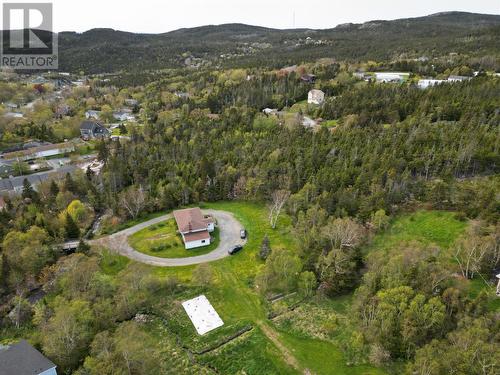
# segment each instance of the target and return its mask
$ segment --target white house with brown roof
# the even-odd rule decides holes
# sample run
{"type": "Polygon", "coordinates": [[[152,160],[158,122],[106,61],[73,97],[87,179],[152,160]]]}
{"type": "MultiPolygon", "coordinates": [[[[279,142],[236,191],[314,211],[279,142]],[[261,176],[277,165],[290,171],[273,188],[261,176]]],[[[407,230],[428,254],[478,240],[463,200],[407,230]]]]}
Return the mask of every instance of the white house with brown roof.
{"type": "Polygon", "coordinates": [[[211,240],[210,233],[214,231],[215,227],[215,221],[211,216],[203,215],[202,211],[198,208],[191,208],[187,209],[177,210],[172,213],[175,219],[180,233],[183,239],[186,249],[190,249],[209,245],[211,240]]]}

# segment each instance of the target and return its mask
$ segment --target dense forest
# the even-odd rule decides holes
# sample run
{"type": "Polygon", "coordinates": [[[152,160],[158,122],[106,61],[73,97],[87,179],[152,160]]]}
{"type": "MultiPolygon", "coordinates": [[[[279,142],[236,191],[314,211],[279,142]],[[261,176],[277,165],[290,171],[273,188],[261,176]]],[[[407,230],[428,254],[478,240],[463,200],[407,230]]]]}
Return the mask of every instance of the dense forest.
{"type": "MultiPolygon", "coordinates": [[[[316,40],[331,40],[334,46],[321,44],[289,49],[279,43],[302,38],[306,30],[283,31],[237,25],[181,30],[159,36],[138,35],[95,29],[83,34],[61,33],[61,47],[64,69],[88,73],[127,70],[111,76],[85,76],[85,84],[68,89],[55,104],[46,99],[53,88],[35,91],[14,73],[0,82],[0,101],[18,103],[41,99],[23,119],[0,119],[1,149],[32,139],[55,142],[79,137],[79,125],[88,110],[98,111],[106,127],[113,122],[113,111],[132,99],[137,122],[121,122],[113,138],[87,141],[79,153],[95,156],[102,167],[97,173],[89,167],[34,187],[25,179],[20,195],[6,196],[0,215],[0,344],[25,338],[57,365],[60,374],[395,374],[422,375],[461,374],[494,375],[500,372],[500,306],[495,283],[500,267],[500,87],[498,45],[499,17],[453,13],[408,20],[380,21],[306,33],[316,40]],[[195,206],[231,212],[249,232],[248,242],[239,254],[211,263],[182,267],[154,267],[131,260],[93,242],[178,208],[195,206]],[[200,294],[208,295],[226,324],[207,336],[197,336],[182,309],[181,302],[200,294]],[[254,34],[255,42],[272,44],[272,50],[239,57],[227,64],[179,67],[185,57],[227,54],[237,48],[233,33],[254,34]],[[408,79],[398,83],[366,81],[353,74],[393,70],[408,72],[408,79]],[[464,79],[423,89],[417,86],[421,77],[445,79],[454,74],[464,79]],[[322,105],[307,103],[308,93],[313,87],[327,94],[322,105]],[[68,240],[80,243],[73,254],[60,247],[68,240]],[[57,115],[63,103],[68,108],[66,116],[57,115]],[[313,127],[303,125],[307,118],[316,120],[313,127]],[[134,64],[146,69],[135,74],[134,64]],[[181,60],[177,54],[190,50],[181,60]],[[303,79],[314,74],[315,82],[303,79]],[[429,54],[433,60],[417,58],[429,54]]],[[[143,230],[161,231],[163,223],[143,230]]]]}

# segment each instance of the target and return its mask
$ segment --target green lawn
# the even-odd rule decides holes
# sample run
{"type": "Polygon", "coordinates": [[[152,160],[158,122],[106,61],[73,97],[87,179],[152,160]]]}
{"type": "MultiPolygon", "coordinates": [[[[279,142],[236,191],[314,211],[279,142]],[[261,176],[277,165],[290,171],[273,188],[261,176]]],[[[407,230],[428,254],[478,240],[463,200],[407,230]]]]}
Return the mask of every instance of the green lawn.
{"type": "Polygon", "coordinates": [[[210,245],[198,248],[186,250],[181,235],[177,232],[177,228],[174,218],[157,224],[152,225],[137,232],[129,237],[129,244],[138,251],[149,255],[164,258],[176,258],[196,256],[208,253],[214,250],[219,245],[219,236],[218,227],[211,235],[213,238],[210,245]]]}
{"type": "Polygon", "coordinates": [[[416,241],[426,245],[437,245],[444,249],[448,248],[463,232],[467,226],[467,222],[456,220],[455,213],[446,211],[428,211],[422,210],[414,213],[402,216],[394,220],[388,230],[383,233],[376,236],[369,249],[378,249],[387,250],[396,247],[402,243],[416,241]]]}
{"type": "Polygon", "coordinates": [[[338,124],[338,120],[336,119],[332,119],[334,120],[327,120],[320,124],[328,128],[332,128],[337,126],[338,124]]]}
{"type": "Polygon", "coordinates": [[[129,259],[123,256],[112,253],[107,250],[102,250],[100,253],[101,258],[100,261],[100,266],[104,273],[110,275],[116,275],[128,265],[130,261],[129,259]]]}
{"type": "Polygon", "coordinates": [[[273,344],[268,341],[266,337],[257,327],[240,338],[214,351],[201,356],[200,363],[209,364],[219,369],[224,369],[219,373],[226,374],[260,374],[264,375],[285,374],[297,374],[294,370],[290,369],[283,361],[278,350],[273,344]],[[244,372],[240,371],[244,368],[244,372]]]}
{"type": "Polygon", "coordinates": [[[374,368],[371,366],[347,366],[340,350],[330,342],[301,337],[297,337],[287,332],[280,331],[280,336],[284,344],[291,348],[291,351],[304,367],[308,369],[315,374],[357,375],[373,375],[386,374],[383,370],[374,368]]]}
{"type": "MultiPolygon", "coordinates": [[[[287,349],[296,356],[302,370],[310,368],[316,375],[338,373],[331,369],[340,368],[339,374],[384,374],[383,370],[375,369],[369,366],[358,366],[346,367],[342,352],[336,342],[305,338],[299,335],[279,333],[274,326],[267,318],[268,307],[266,301],[256,293],[253,284],[254,277],[264,263],[256,258],[263,237],[267,234],[273,249],[281,247],[293,251],[297,251],[297,244],[293,235],[291,219],[285,215],[280,216],[276,229],[272,229],[269,224],[267,210],[264,204],[258,203],[236,201],[230,202],[207,203],[200,207],[232,212],[248,231],[248,241],[243,250],[235,255],[210,264],[215,275],[213,284],[200,290],[193,290],[191,298],[204,292],[224,322],[224,329],[218,329],[202,337],[197,336],[188,319],[182,311],[170,323],[176,326],[175,332],[187,346],[193,345],[197,348],[206,347],[226,337],[231,330],[234,332],[251,323],[253,330],[235,341],[215,351],[200,357],[200,361],[215,366],[220,373],[229,374],[242,370],[247,374],[297,374],[296,370],[285,364],[278,348],[262,332],[258,326],[262,325],[275,332],[287,349]],[[326,358],[331,358],[324,363],[326,358]]],[[[174,268],[155,268],[155,274],[161,277],[176,276],[185,282],[189,282],[194,267],[178,267],[174,268]]],[[[326,301],[328,308],[345,310],[350,301],[348,296],[326,301]]]]}
{"type": "Polygon", "coordinates": [[[488,311],[500,311],[500,298],[496,297],[495,293],[496,289],[496,285],[491,285],[487,284],[485,280],[478,274],[475,278],[469,281],[468,290],[470,298],[476,298],[482,290],[486,290],[491,297],[488,302],[488,311]]]}

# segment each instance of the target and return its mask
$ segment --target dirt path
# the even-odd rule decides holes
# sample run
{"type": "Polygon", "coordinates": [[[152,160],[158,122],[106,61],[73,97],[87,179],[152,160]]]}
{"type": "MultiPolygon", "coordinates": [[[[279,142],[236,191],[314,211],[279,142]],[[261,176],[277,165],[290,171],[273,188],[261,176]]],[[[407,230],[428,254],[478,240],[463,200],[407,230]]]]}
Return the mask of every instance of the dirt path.
{"type": "MultiPolygon", "coordinates": [[[[262,322],[257,322],[258,325],[269,340],[276,346],[283,356],[284,359],[287,364],[292,367],[297,371],[302,372],[301,368],[298,361],[295,357],[290,351],[280,340],[277,332],[273,330],[270,326],[262,322]]],[[[302,374],[310,374],[309,370],[305,370],[302,374]]]]}
{"type": "Polygon", "coordinates": [[[162,267],[185,266],[209,262],[221,259],[228,256],[228,250],[238,244],[244,244],[246,240],[240,240],[240,231],[243,227],[234,217],[231,213],[225,211],[211,210],[203,210],[204,213],[212,215],[216,218],[220,236],[219,246],[211,252],[207,254],[197,256],[181,258],[163,258],[151,256],[137,251],[129,245],[128,240],[129,236],[145,228],[172,218],[172,214],[164,215],[139,224],[108,236],[103,237],[89,242],[92,245],[105,247],[120,254],[138,262],[162,267]]]}

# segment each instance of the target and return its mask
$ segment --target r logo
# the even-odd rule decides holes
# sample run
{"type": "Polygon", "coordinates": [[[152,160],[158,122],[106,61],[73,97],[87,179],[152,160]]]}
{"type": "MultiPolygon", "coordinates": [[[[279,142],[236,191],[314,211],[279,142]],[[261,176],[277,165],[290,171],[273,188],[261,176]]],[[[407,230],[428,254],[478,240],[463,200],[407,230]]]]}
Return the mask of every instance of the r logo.
{"type": "Polygon", "coordinates": [[[52,12],[53,8],[51,3],[3,3],[3,26],[1,50],[2,57],[1,62],[1,66],[10,66],[16,69],[53,69],[57,68],[57,34],[52,32],[53,24],[52,12]]]}

